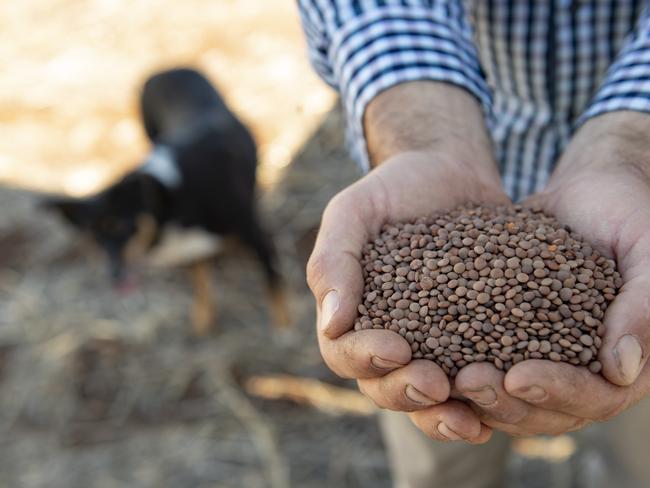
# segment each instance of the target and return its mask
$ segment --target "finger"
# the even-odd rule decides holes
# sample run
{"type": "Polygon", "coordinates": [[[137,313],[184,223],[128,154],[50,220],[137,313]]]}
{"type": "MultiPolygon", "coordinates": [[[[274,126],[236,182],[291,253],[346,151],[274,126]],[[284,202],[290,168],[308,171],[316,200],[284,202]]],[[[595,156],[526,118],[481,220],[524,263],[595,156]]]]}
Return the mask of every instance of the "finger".
{"type": "Polygon", "coordinates": [[[630,388],[616,386],[599,375],[592,373],[586,368],[544,360],[528,360],[515,365],[505,376],[504,384],[507,392],[516,397],[541,408],[560,412],[591,420],[603,420],[613,417],[625,409],[632,401],[630,388]]]}
{"type": "MultiPolygon", "coordinates": [[[[632,385],[645,365],[650,347],[650,278],[646,273],[634,277],[627,281],[607,310],[604,321],[605,327],[605,334],[599,358],[603,366],[603,375],[613,383],[623,386],[632,385]]],[[[650,273],[650,261],[645,271],[650,273]]]]}
{"type": "Polygon", "coordinates": [[[357,314],[363,288],[362,271],[359,262],[361,250],[371,234],[378,229],[367,229],[367,222],[377,220],[371,199],[363,197],[363,186],[358,183],[341,192],[331,201],[324,213],[318,238],[307,268],[308,282],[317,300],[318,339],[322,355],[326,363],[337,375],[347,378],[370,378],[380,376],[407,363],[411,356],[411,350],[407,341],[393,331],[379,330],[369,330],[349,333],[357,314]]]}
{"type": "Polygon", "coordinates": [[[447,401],[450,391],[450,386],[446,374],[434,362],[426,360],[415,360],[405,366],[378,378],[368,379],[362,379],[358,381],[359,389],[379,407],[392,410],[408,412],[422,409],[447,401]]]}
{"type": "Polygon", "coordinates": [[[516,424],[501,422],[491,416],[486,416],[479,412],[479,416],[482,422],[493,429],[515,436],[558,435],[580,429],[592,422],[590,420],[538,408],[533,408],[529,412],[525,419],[516,424]]]}
{"type": "Polygon", "coordinates": [[[348,332],[334,340],[323,335],[319,335],[319,345],[324,361],[333,372],[343,378],[372,378],[382,376],[393,370],[406,365],[410,360],[412,351],[408,342],[398,334],[392,331],[380,329],[370,329],[366,330],[348,332]]]}
{"type": "Polygon", "coordinates": [[[534,407],[527,403],[510,395],[503,386],[504,373],[500,371],[490,363],[473,363],[461,369],[455,379],[455,387],[459,394],[473,403],[474,410],[479,411],[485,416],[506,424],[517,424],[529,415],[534,407]]]}
{"type": "Polygon", "coordinates": [[[429,408],[409,413],[409,417],[420,430],[433,439],[442,440],[464,440],[468,442],[477,443],[488,442],[491,431],[484,431],[481,423],[476,413],[465,403],[455,400],[451,400],[442,404],[433,406],[429,408]]]}
{"type": "Polygon", "coordinates": [[[493,433],[493,429],[486,424],[480,423],[481,430],[478,436],[474,439],[467,441],[471,444],[475,445],[484,444],[488,442],[491,438],[493,433]]]}
{"type": "Polygon", "coordinates": [[[471,405],[483,423],[493,428],[512,435],[529,435],[544,434],[557,435],[583,427],[589,421],[571,415],[542,409],[509,394],[502,385],[506,374],[487,363],[475,363],[462,368],[455,380],[455,386],[459,393],[472,401],[471,405]]]}
{"type": "Polygon", "coordinates": [[[316,242],[307,266],[307,281],[317,301],[319,333],[331,338],[335,338],[351,329],[358,312],[357,308],[361,300],[363,288],[363,278],[360,263],[361,252],[371,233],[375,233],[378,229],[368,229],[368,225],[374,212],[371,200],[362,195],[361,187],[358,183],[348,188],[333,198],[325,210],[316,242]]]}

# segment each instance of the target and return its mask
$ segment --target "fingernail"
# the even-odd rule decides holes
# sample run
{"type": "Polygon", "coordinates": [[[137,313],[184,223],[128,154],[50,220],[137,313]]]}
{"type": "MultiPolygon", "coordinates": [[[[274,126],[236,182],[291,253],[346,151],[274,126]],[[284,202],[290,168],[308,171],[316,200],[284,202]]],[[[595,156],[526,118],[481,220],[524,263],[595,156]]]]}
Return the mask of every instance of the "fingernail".
{"type": "Polygon", "coordinates": [[[393,361],[387,360],[378,356],[371,356],[371,362],[373,366],[379,369],[387,370],[391,370],[402,367],[404,365],[393,361]]]}
{"type": "Polygon", "coordinates": [[[490,386],[486,386],[479,389],[471,390],[464,392],[463,391],[463,395],[477,404],[481,406],[490,406],[497,402],[497,396],[495,390],[490,386]]]}
{"type": "Polygon", "coordinates": [[[449,440],[460,440],[463,438],[460,436],[448,427],[444,422],[440,422],[437,427],[438,432],[445,438],[449,440]]]}
{"type": "Polygon", "coordinates": [[[614,354],[620,374],[628,384],[634,383],[639,373],[641,366],[643,351],[637,339],[633,336],[628,334],[620,338],[614,350],[614,354]]]}
{"type": "Polygon", "coordinates": [[[319,325],[321,331],[324,332],[328,329],[329,323],[334,315],[337,311],[340,304],[339,295],[336,290],[330,290],[323,299],[321,307],[321,319],[319,325]]]}
{"type": "Polygon", "coordinates": [[[405,395],[412,401],[419,404],[424,405],[432,405],[439,402],[437,402],[426,395],[412,385],[408,384],[405,389],[405,395]]]}
{"type": "Polygon", "coordinates": [[[547,396],[546,391],[542,388],[536,385],[520,389],[513,392],[513,395],[519,398],[527,401],[538,402],[544,400],[547,396]]]}

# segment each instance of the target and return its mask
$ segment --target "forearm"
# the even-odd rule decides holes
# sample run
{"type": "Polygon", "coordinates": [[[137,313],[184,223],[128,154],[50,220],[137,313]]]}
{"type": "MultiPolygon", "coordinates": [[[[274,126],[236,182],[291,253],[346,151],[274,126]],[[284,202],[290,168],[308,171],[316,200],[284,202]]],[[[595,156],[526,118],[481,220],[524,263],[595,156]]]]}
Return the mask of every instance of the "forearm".
{"type": "Polygon", "coordinates": [[[551,185],[560,184],[568,175],[581,173],[583,171],[617,171],[621,169],[630,170],[645,175],[645,178],[650,178],[650,114],[631,111],[619,111],[604,114],[587,121],[576,133],[562,155],[551,178],[551,185]]]}
{"type": "Polygon", "coordinates": [[[474,173],[479,179],[487,181],[499,181],[499,175],[480,104],[474,97],[464,90],[451,84],[427,81],[401,83],[381,93],[369,103],[364,118],[364,127],[371,164],[375,167],[395,155],[406,152],[416,152],[429,153],[437,159],[448,160],[464,170],[474,173]]]}
{"type": "Polygon", "coordinates": [[[580,126],[561,158],[551,181],[554,185],[558,184],[563,176],[575,174],[579,171],[599,171],[609,173],[628,169],[647,180],[650,173],[650,86],[646,81],[650,75],[650,9],[644,8],[640,13],[634,31],[630,33],[610,66],[598,89],[578,122],[580,126]]]}

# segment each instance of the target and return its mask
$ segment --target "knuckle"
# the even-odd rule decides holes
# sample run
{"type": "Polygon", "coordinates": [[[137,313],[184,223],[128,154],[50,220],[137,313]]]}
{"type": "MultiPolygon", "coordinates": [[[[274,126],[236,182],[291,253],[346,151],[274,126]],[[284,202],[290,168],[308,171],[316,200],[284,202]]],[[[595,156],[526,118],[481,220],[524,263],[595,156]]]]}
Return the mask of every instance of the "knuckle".
{"type": "Polygon", "coordinates": [[[573,432],[581,429],[592,422],[588,419],[575,417],[576,418],[570,418],[558,419],[557,423],[550,423],[550,426],[546,428],[540,428],[538,434],[540,434],[556,436],[564,434],[568,432],[573,432]]]}
{"type": "Polygon", "coordinates": [[[371,395],[369,394],[368,389],[367,381],[363,380],[357,380],[357,387],[360,393],[369,399],[374,401],[371,395]]]}
{"type": "MultiPolygon", "coordinates": [[[[340,350],[341,354],[342,360],[349,364],[355,363],[358,357],[358,353],[365,350],[361,342],[361,338],[359,334],[347,333],[346,336],[346,341],[344,347],[340,350]]],[[[371,358],[367,353],[365,359],[367,366],[371,368],[371,358]]]]}
{"type": "Polygon", "coordinates": [[[571,411],[582,404],[583,400],[582,395],[575,395],[574,392],[579,391],[584,391],[584,386],[578,377],[571,372],[567,372],[565,367],[560,371],[552,371],[549,376],[549,380],[545,388],[548,394],[547,402],[553,404],[553,410],[571,411]]]}
{"type": "Polygon", "coordinates": [[[357,383],[359,391],[368,399],[372,402],[375,407],[381,409],[386,409],[387,407],[381,396],[376,394],[376,393],[369,382],[362,380],[358,380],[357,383]]]}
{"type": "Polygon", "coordinates": [[[324,361],[328,368],[337,376],[342,379],[349,379],[349,375],[345,374],[344,370],[338,367],[335,362],[325,357],[324,356],[324,361]]]}
{"type": "Polygon", "coordinates": [[[552,424],[548,426],[541,426],[535,430],[534,435],[543,435],[558,436],[570,431],[575,423],[571,422],[572,423],[566,424],[554,425],[552,424]]]}
{"type": "Polygon", "coordinates": [[[516,424],[507,423],[490,416],[479,416],[482,423],[494,430],[497,430],[503,432],[512,437],[524,437],[537,434],[533,429],[534,425],[530,422],[526,420],[516,424]]]}
{"type": "MultiPolygon", "coordinates": [[[[573,391],[583,386],[583,380],[574,370],[573,366],[560,365],[560,366],[551,370],[550,381],[550,385],[551,391],[556,393],[560,392],[573,391]]],[[[563,397],[566,399],[570,399],[570,395],[557,395],[563,397]]]]}
{"type": "Polygon", "coordinates": [[[533,430],[529,430],[518,427],[510,430],[503,430],[510,436],[518,439],[523,438],[529,437],[541,434],[542,433],[533,430]]]}
{"type": "Polygon", "coordinates": [[[498,404],[493,407],[492,414],[495,419],[505,424],[516,425],[525,422],[528,416],[529,411],[523,408],[508,407],[507,405],[502,407],[502,409],[498,409],[498,404]]]}
{"type": "Polygon", "coordinates": [[[366,349],[357,334],[352,333],[348,333],[335,340],[329,341],[328,345],[321,348],[321,354],[327,366],[338,376],[345,379],[370,379],[377,375],[372,375],[372,366],[369,355],[360,353],[366,349]]]}
{"type": "Polygon", "coordinates": [[[374,406],[376,408],[384,410],[388,409],[381,401],[372,395],[370,394],[366,394],[365,396],[369,399],[374,406]]]}
{"type": "Polygon", "coordinates": [[[572,432],[577,431],[582,429],[591,423],[592,421],[588,419],[581,418],[577,418],[569,428],[565,431],[570,432],[572,432]]]}
{"type": "Polygon", "coordinates": [[[492,434],[488,434],[490,435],[473,440],[468,440],[467,442],[472,445],[481,445],[485,444],[491,440],[492,434]]]}
{"type": "Polygon", "coordinates": [[[437,441],[446,442],[450,442],[450,440],[441,434],[438,430],[438,426],[441,422],[436,419],[425,419],[422,415],[422,411],[417,411],[408,413],[411,418],[412,423],[414,424],[417,429],[430,438],[437,441]],[[417,416],[418,412],[421,415],[417,416]]]}
{"type": "Polygon", "coordinates": [[[346,373],[346,369],[342,365],[346,363],[344,360],[342,361],[338,354],[337,354],[330,348],[325,348],[321,347],[321,355],[326,366],[336,375],[340,378],[345,379],[349,379],[350,375],[346,373]]]}
{"type": "Polygon", "coordinates": [[[552,395],[553,401],[554,410],[565,411],[573,411],[576,407],[575,398],[570,392],[568,389],[567,391],[554,392],[553,397],[552,395]]]}
{"type": "Polygon", "coordinates": [[[493,428],[497,428],[501,429],[504,425],[511,425],[511,422],[505,422],[501,419],[498,411],[492,411],[478,406],[472,403],[471,407],[473,411],[481,422],[489,427],[493,428]]]}
{"type": "Polygon", "coordinates": [[[604,408],[602,415],[598,418],[592,420],[608,420],[613,418],[617,416],[627,409],[627,398],[624,396],[613,395],[613,401],[604,408]]]}
{"type": "Polygon", "coordinates": [[[401,382],[395,382],[384,376],[380,381],[381,388],[380,391],[382,395],[391,406],[392,409],[404,412],[411,412],[427,408],[427,405],[421,405],[416,403],[407,396],[405,390],[405,385],[401,384],[401,382]]]}

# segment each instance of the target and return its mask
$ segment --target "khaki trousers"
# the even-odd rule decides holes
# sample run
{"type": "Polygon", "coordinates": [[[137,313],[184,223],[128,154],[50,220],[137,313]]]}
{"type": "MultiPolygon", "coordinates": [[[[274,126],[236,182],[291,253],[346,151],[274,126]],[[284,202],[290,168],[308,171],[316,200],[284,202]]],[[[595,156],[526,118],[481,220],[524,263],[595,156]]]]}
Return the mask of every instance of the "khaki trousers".
{"type": "MultiPolygon", "coordinates": [[[[434,441],[422,434],[411,422],[405,414],[385,411],[379,417],[392,469],[395,488],[502,488],[506,486],[505,474],[510,442],[509,436],[497,432],[487,444],[474,446],[458,442],[446,443],[434,441]]],[[[650,488],[650,397],[609,422],[593,425],[577,434],[578,445],[583,444],[599,450],[607,466],[599,466],[599,476],[583,484],[592,488],[650,488]]]]}

